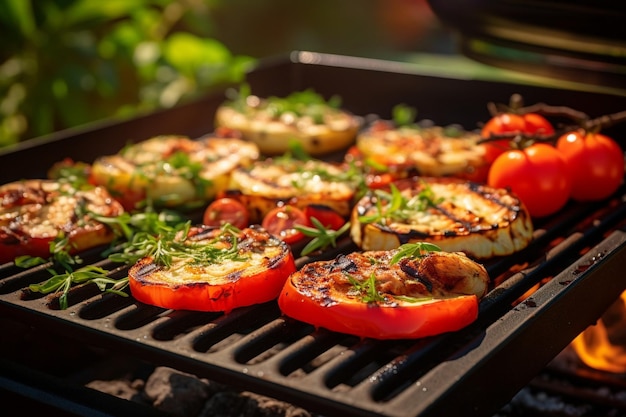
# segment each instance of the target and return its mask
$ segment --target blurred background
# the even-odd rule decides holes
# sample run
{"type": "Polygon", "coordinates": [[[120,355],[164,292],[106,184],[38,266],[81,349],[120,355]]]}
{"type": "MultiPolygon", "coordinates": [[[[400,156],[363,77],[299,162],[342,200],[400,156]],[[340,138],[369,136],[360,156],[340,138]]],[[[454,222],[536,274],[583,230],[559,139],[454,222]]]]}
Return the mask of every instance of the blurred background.
{"type": "Polygon", "coordinates": [[[405,54],[418,52],[437,56],[456,54],[452,36],[440,23],[425,0],[357,0],[301,2],[281,0],[1,0],[0,5],[0,28],[2,32],[0,55],[0,148],[57,131],[105,119],[132,117],[140,112],[170,107],[208,92],[223,83],[242,81],[247,67],[259,59],[300,50],[397,60],[405,60],[405,54]]]}

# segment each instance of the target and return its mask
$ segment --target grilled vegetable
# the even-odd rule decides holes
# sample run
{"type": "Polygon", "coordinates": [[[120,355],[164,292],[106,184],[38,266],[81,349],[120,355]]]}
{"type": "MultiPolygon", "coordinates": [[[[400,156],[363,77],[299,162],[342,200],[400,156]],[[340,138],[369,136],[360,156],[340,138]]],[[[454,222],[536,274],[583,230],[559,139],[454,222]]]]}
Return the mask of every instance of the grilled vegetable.
{"type": "Polygon", "coordinates": [[[260,223],[265,216],[277,206],[288,204],[304,210],[308,205],[322,205],[328,207],[341,216],[348,217],[361,178],[359,172],[352,170],[347,166],[313,159],[304,161],[291,158],[274,158],[256,162],[248,167],[241,167],[232,172],[230,188],[223,195],[240,200],[248,208],[251,223],[260,223]]]}
{"type": "Polygon", "coordinates": [[[178,136],[158,136],[127,147],[115,155],[99,157],[92,166],[92,182],[105,187],[129,210],[135,209],[145,200],[150,200],[155,206],[168,207],[180,207],[186,205],[201,205],[213,198],[228,186],[231,171],[237,167],[246,165],[259,158],[259,152],[256,146],[246,141],[232,137],[209,137],[199,140],[194,140],[178,136]]]}
{"type": "Polygon", "coordinates": [[[230,311],[236,308],[269,301],[277,297],[288,275],[296,270],[293,255],[286,244],[259,227],[237,229],[225,224],[220,229],[203,226],[191,227],[178,231],[175,236],[158,236],[151,252],[129,269],[129,282],[132,295],[139,301],[165,308],[204,311],[230,311]]]}
{"type": "Polygon", "coordinates": [[[10,262],[19,256],[26,256],[46,258],[51,256],[51,245],[58,250],[63,250],[71,254],[112,242],[116,234],[107,226],[94,217],[116,217],[123,213],[123,207],[102,187],[93,187],[77,188],[70,183],[61,181],[32,179],[10,183],[0,186],[0,263],[10,262]]]}
{"type": "Polygon", "coordinates": [[[444,127],[417,123],[399,126],[389,121],[379,120],[357,136],[356,149],[368,175],[390,175],[396,179],[409,177],[413,175],[436,176],[450,176],[480,181],[485,179],[488,165],[484,158],[485,148],[476,144],[480,139],[480,135],[465,130],[459,126],[444,127]]]}
{"type": "Polygon", "coordinates": [[[478,301],[487,292],[489,277],[483,266],[467,258],[464,254],[442,252],[434,245],[419,243],[406,245],[396,250],[356,252],[340,256],[332,260],[309,263],[290,276],[279,296],[278,303],[284,314],[295,319],[334,331],[365,337],[380,339],[418,338],[461,329],[474,321],[478,314],[478,301]]]}
{"type": "Polygon", "coordinates": [[[251,94],[248,89],[242,88],[237,95],[218,108],[215,118],[216,126],[227,127],[241,132],[244,138],[256,144],[264,155],[281,155],[288,151],[293,140],[310,155],[319,156],[345,149],[353,143],[360,125],[359,119],[346,111],[339,108],[339,99],[335,97],[328,100],[311,90],[295,92],[285,97],[275,97],[261,98],[251,94]]]}
{"type": "Polygon", "coordinates": [[[454,179],[420,177],[390,184],[389,190],[376,190],[363,197],[353,209],[351,220],[351,237],[362,250],[388,250],[396,248],[403,244],[421,241],[433,243],[450,252],[463,252],[475,259],[484,259],[496,256],[508,255],[525,248],[532,239],[533,227],[530,216],[521,201],[507,190],[494,188],[485,185],[454,179]]]}

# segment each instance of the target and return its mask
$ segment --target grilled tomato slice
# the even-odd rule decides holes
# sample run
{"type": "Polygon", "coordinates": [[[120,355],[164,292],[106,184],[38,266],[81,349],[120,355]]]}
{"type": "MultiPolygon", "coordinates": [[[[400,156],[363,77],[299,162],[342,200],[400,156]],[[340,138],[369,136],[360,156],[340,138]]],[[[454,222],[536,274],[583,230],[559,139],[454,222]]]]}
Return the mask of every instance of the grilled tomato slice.
{"type": "Polygon", "coordinates": [[[340,256],[332,260],[314,262],[306,265],[289,277],[278,299],[279,306],[285,315],[304,322],[333,331],[369,338],[382,339],[408,339],[425,337],[461,329],[477,319],[479,299],[486,294],[489,278],[485,268],[463,254],[424,250],[422,244],[408,244],[396,250],[356,252],[340,256]]]}
{"type": "Polygon", "coordinates": [[[67,181],[31,179],[0,185],[0,263],[13,261],[16,257],[25,255],[46,258],[50,256],[50,244],[57,239],[66,240],[65,249],[72,254],[91,248],[110,243],[115,237],[115,232],[95,217],[115,217],[121,215],[124,211],[121,205],[102,187],[77,188],[67,181]]]}
{"type": "Polygon", "coordinates": [[[236,308],[266,302],[276,298],[289,274],[296,270],[293,255],[286,244],[260,227],[237,229],[227,224],[219,228],[203,226],[195,226],[179,231],[174,237],[164,236],[159,237],[159,251],[138,261],[129,271],[129,282],[132,295],[140,302],[170,309],[228,312],[236,308]]]}

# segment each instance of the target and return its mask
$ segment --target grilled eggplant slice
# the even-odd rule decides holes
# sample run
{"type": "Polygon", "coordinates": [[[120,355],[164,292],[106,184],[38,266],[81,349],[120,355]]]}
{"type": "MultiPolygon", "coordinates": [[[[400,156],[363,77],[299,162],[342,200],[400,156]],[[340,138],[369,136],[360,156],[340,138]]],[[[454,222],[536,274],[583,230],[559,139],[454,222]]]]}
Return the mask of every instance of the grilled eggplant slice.
{"type": "Polygon", "coordinates": [[[484,157],[486,149],[477,142],[481,139],[478,133],[467,131],[457,125],[444,127],[430,124],[416,124],[397,126],[390,121],[379,120],[357,135],[356,148],[362,159],[367,162],[366,167],[372,175],[378,172],[377,167],[384,167],[383,172],[390,174],[396,179],[405,178],[415,175],[441,177],[448,176],[479,181],[486,179],[488,165],[484,157]]]}
{"type": "Polygon", "coordinates": [[[107,226],[96,219],[97,216],[114,217],[121,215],[124,211],[123,207],[102,187],[77,188],[70,183],[54,180],[31,179],[0,185],[0,263],[13,261],[17,256],[25,255],[46,258],[50,256],[50,245],[55,239],[66,240],[65,249],[72,254],[112,242],[116,234],[107,226]]]}
{"type": "Polygon", "coordinates": [[[196,140],[180,136],[158,136],[126,147],[117,154],[98,158],[92,166],[92,178],[95,183],[105,187],[129,210],[137,208],[137,204],[149,199],[155,206],[168,207],[181,207],[187,205],[200,205],[215,197],[217,193],[225,189],[229,183],[231,171],[239,166],[246,165],[259,158],[259,150],[254,144],[235,137],[223,137],[211,136],[196,140]]]}
{"type": "Polygon", "coordinates": [[[374,191],[363,197],[354,207],[351,218],[351,237],[362,250],[387,250],[396,248],[405,243],[420,241],[431,242],[450,252],[463,252],[475,259],[485,259],[497,256],[509,255],[526,247],[532,239],[533,227],[529,213],[519,198],[505,189],[498,189],[481,184],[450,178],[416,177],[393,183],[389,191],[374,191]]]}
{"type": "Polygon", "coordinates": [[[349,169],[344,165],[312,159],[304,161],[291,158],[269,158],[262,161],[258,161],[247,167],[241,167],[232,172],[230,188],[225,195],[239,200],[248,207],[251,222],[260,222],[266,214],[278,205],[289,204],[300,208],[304,208],[309,205],[321,205],[326,206],[345,218],[349,217],[359,183],[361,179],[358,173],[349,169]]]}
{"type": "Polygon", "coordinates": [[[360,119],[310,90],[291,93],[288,97],[271,97],[263,98],[247,93],[240,94],[236,99],[226,102],[218,108],[215,118],[216,126],[227,127],[241,132],[243,138],[255,143],[263,154],[269,156],[282,155],[290,149],[292,140],[311,156],[321,156],[345,149],[355,142],[356,135],[361,125],[360,119]]]}

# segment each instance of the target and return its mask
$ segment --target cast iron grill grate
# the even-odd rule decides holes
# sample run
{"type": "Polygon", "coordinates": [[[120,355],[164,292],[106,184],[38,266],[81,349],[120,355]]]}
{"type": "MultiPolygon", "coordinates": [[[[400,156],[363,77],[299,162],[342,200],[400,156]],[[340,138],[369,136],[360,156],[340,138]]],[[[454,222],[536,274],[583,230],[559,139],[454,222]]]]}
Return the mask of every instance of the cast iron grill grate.
{"type": "MultiPolygon", "coordinates": [[[[82,343],[119,350],[161,366],[168,366],[219,382],[283,400],[327,416],[367,416],[492,415],[588,325],[592,324],[626,287],[626,191],[623,187],[611,200],[595,204],[571,204],[559,214],[537,223],[534,242],[520,253],[485,263],[495,286],[481,303],[478,321],[463,330],[421,340],[377,341],[330,332],[282,316],[275,302],[238,309],[228,314],[175,311],[144,305],[128,297],[100,293],[94,286],[77,287],[71,291],[68,310],[60,310],[57,299],[30,293],[27,286],[48,279],[46,265],[23,271],[11,265],[0,266],[0,311],[18,320],[43,326],[50,331],[68,336],[82,343]]],[[[353,59],[319,56],[319,60],[281,64],[255,70],[250,76],[251,85],[280,94],[284,88],[295,90],[313,86],[320,92],[341,93],[346,105],[358,114],[379,113],[410,97],[438,97],[439,101],[428,101],[439,120],[449,117],[440,104],[453,96],[459,108],[471,108],[468,103],[485,103],[496,94],[523,93],[527,98],[554,96],[556,90],[514,85],[425,77],[400,67],[368,62],[360,68],[353,59]],[[469,99],[457,98],[458,87],[473,93],[469,99]],[[369,94],[363,95],[363,84],[367,84],[369,94]],[[352,83],[357,85],[354,90],[344,90],[352,83]]],[[[159,113],[153,117],[83,134],[65,137],[0,159],[17,167],[14,176],[35,176],[61,152],[79,152],[69,156],[81,161],[102,153],[100,137],[117,137],[130,129],[141,137],[173,130],[181,121],[171,124],[159,113]],[[95,146],[87,152],[81,145],[58,151],[59,146],[89,139],[95,146]],[[22,161],[39,158],[29,173],[23,173],[22,161]]],[[[194,119],[186,133],[210,130],[200,122],[222,98],[212,97],[169,115],[194,119]]],[[[101,257],[98,249],[82,255],[85,263],[99,265],[121,278],[128,269],[101,257]]],[[[355,249],[349,241],[343,241],[329,257],[355,249]]],[[[559,98],[584,100],[589,97],[584,93],[561,92],[559,98]]],[[[613,109],[624,100],[601,102],[597,111],[613,109]]],[[[481,119],[470,111],[462,115],[473,121],[481,119]]],[[[300,257],[298,265],[312,260],[300,257]]]]}

